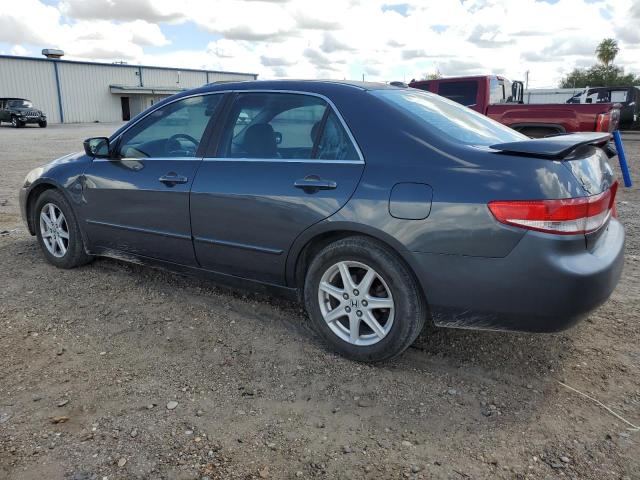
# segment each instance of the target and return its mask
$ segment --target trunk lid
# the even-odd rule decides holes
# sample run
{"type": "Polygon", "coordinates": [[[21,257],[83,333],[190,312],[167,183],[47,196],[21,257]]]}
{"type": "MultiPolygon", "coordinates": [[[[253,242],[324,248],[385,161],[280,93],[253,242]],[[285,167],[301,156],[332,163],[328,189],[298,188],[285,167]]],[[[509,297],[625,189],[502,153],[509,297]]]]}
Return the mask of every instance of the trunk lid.
{"type": "MultiPolygon", "coordinates": [[[[600,195],[609,190],[615,195],[615,180],[612,168],[609,164],[607,155],[601,147],[607,146],[611,134],[594,132],[562,135],[493,145],[489,148],[495,150],[497,154],[504,154],[543,159],[559,162],[568,169],[579,183],[584,191],[584,197],[590,197],[600,195]]],[[[599,238],[607,229],[610,215],[615,215],[615,206],[601,227],[594,231],[585,234],[587,248],[594,248],[599,238]]]]}

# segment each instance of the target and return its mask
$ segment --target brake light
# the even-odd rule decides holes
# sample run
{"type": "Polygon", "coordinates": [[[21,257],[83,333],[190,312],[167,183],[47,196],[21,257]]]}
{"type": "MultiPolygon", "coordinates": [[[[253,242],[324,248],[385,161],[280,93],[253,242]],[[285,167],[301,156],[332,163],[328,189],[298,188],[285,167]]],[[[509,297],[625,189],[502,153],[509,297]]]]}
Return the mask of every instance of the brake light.
{"type": "Polygon", "coordinates": [[[595,131],[600,132],[609,132],[611,116],[609,112],[607,113],[602,113],[597,115],[596,120],[596,127],[595,131]]]}
{"type": "Polygon", "coordinates": [[[582,234],[592,232],[602,227],[613,213],[618,182],[615,182],[609,189],[597,195],[577,198],[550,200],[513,201],[493,201],[488,204],[489,209],[497,220],[504,224],[511,225],[526,229],[562,235],[582,234]]]}

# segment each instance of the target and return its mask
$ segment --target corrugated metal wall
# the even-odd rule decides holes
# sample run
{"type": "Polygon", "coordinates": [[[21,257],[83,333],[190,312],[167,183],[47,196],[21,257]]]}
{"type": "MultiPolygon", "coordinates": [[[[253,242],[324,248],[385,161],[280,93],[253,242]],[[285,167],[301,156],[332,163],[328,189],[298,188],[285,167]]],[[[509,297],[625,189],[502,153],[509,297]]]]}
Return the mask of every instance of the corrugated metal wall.
{"type": "MultiPolygon", "coordinates": [[[[140,67],[132,65],[115,65],[60,61],[0,56],[0,97],[14,97],[27,98],[47,114],[50,123],[57,123],[61,121],[55,70],[57,64],[64,123],[98,122],[116,122],[122,120],[121,96],[111,93],[109,85],[116,85],[134,87],[188,89],[198,87],[210,82],[225,80],[251,80],[256,78],[251,74],[181,70],[156,67],[140,67]]],[[[160,95],[132,94],[130,96],[131,116],[161,99],[160,95]]]]}
{"type": "Polygon", "coordinates": [[[30,99],[35,107],[44,111],[51,123],[60,122],[54,69],[53,62],[47,62],[23,60],[17,61],[13,59],[0,58],[0,97],[16,97],[30,99]]]}
{"type": "Polygon", "coordinates": [[[142,68],[143,82],[145,86],[155,86],[162,87],[183,88],[188,89],[198,87],[207,83],[206,76],[206,72],[183,71],[175,70],[169,70],[157,68],[142,68]]]}
{"type": "Polygon", "coordinates": [[[119,96],[110,93],[109,85],[128,85],[135,86],[139,84],[139,77],[136,75],[138,68],[86,64],[58,63],[65,123],[94,122],[110,122],[122,120],[122,110],[119,96]]]}

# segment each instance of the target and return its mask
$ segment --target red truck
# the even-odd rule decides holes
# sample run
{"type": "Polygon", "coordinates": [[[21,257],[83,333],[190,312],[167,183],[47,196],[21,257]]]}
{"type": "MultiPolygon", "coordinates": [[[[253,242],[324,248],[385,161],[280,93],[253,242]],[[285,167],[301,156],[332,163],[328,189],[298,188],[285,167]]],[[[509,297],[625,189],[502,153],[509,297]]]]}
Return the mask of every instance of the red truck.
{"type": "Polygon", "coordinates": [[[589,104],[523,104],[523,83],[518,81],[512,82],[500,76],[484,76],[455,77],[432,80],[411,81],[409,86],[438,94],[464,105],[531,137],[542,137],[556,134],[574,132],[611,132],[617,129],[620,116],[619,106],[611,103],[589,104]]]}

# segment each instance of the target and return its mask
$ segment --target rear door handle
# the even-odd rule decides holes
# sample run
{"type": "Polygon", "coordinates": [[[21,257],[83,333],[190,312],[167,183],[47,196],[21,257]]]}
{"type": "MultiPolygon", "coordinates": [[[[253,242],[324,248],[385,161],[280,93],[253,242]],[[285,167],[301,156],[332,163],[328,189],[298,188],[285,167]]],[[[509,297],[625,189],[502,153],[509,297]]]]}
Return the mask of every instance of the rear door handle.
{"type": "Polygon", "coordinates": [[[173,172],[169,172],[168,174],[161,176],[158,180],[162,183],[166,184],[168,186],[172,186],[176,184],[183,184],[188,182],[188,178],[184,176],[180,176],[173,172]]]}
{"type": "Polygon", "coordinates": [[[293,183],[295,188],[299,188],[303,190],[307,193],[314,193],[320,190],[332,190],[337,188],[337,184],[335,181],[322,179],[316,175],[309,175],[301,179],[297,180],[293,183]]]}

